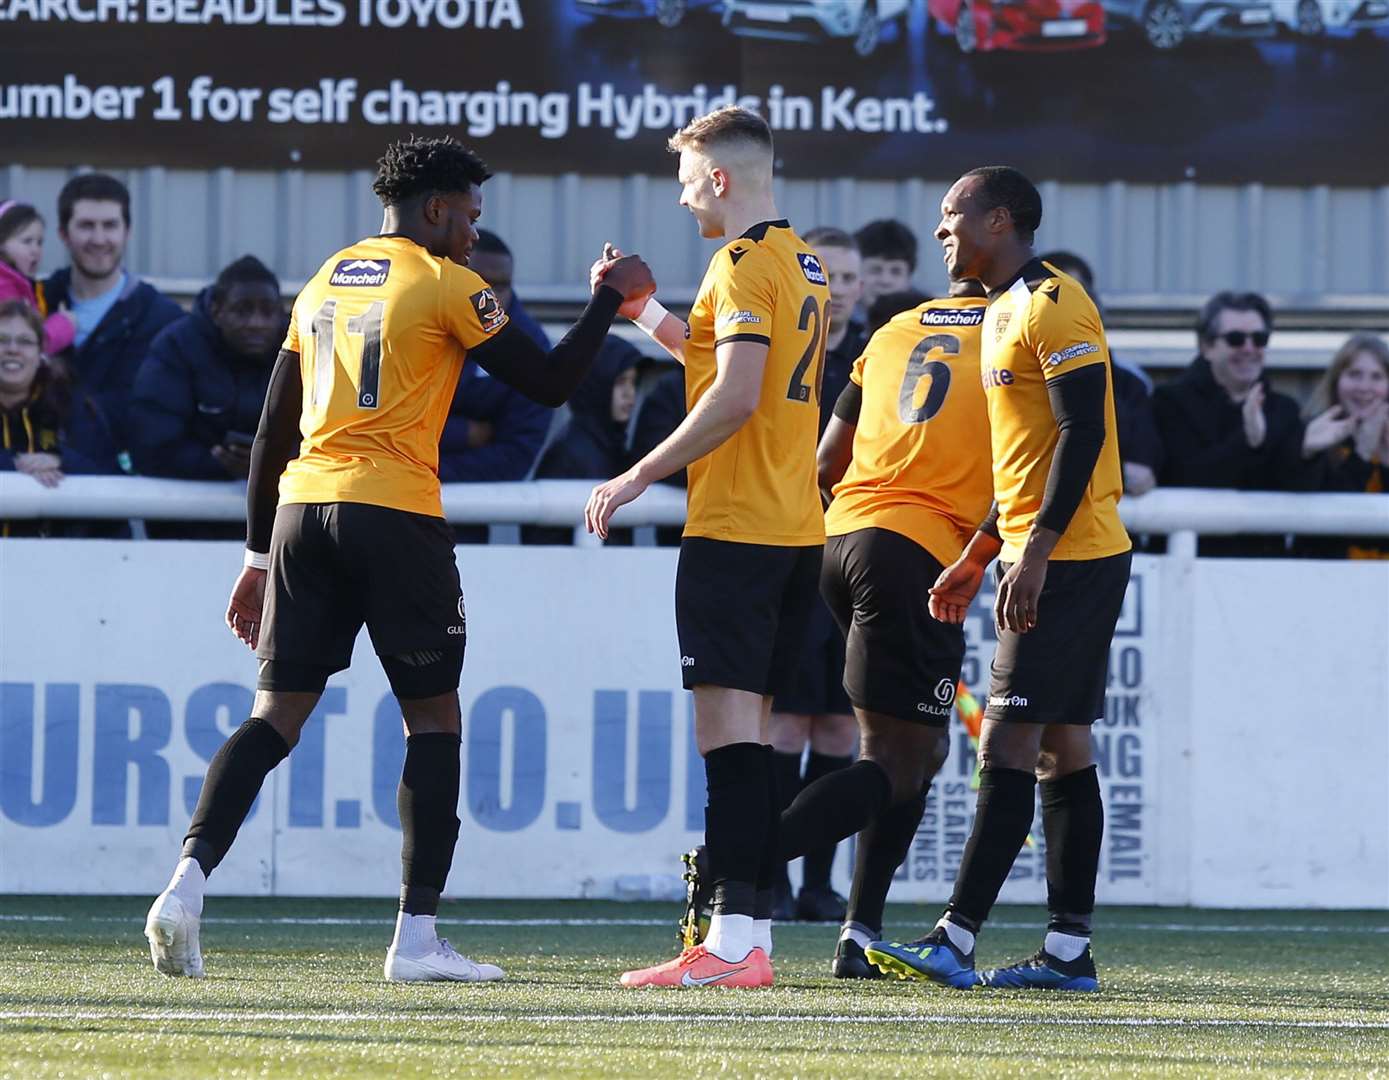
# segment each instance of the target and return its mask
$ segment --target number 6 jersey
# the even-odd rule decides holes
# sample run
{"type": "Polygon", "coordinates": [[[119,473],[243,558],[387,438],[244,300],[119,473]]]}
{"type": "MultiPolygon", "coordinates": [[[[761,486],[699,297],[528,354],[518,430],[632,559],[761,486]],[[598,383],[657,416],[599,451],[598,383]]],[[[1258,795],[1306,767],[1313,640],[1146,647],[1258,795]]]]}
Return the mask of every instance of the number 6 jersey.
{"type": "Polygon", "coordinates": [[[993,490],[987,405],[980,377],[980,338],[986,307],[984,298],[948,298],[930,301],[896,316],[874,334],[852,370],[850,378],[863,392],[850,466],[834,489],[825,529],[831,536],[880,527],[912,539],[945,566],[954,561],[990,508],[993,490]]]}
{"type": "Polygon", "coordinates": [[[280,482],[280,503],[365,503],[438,517],[443,516],[437,472],[439,442],[466,352],[495,335],[509,320],[489,286],[473,270],[434,256],[409,238],[386,236],[365,239],[331,256],[297,296],[283,350],[299,353],[303,391],[300,456],[290,462],[280,482]]]}
{"type": "Polygon", "coordinates": [[[688,466],[688,513],[684,535],[729,541],[793,547],[824,544],[823,516],[816,476],[820,385],[824,360],[829,294],[825,273],[815,252],[794,233],[786,219],[760,223],[714,253],[691,310],[685,354],[687,409],[691,411],[715,382],[717,345],[748,340],[769,346],[758,406],[747,422],[721,445],[688,466]]]}

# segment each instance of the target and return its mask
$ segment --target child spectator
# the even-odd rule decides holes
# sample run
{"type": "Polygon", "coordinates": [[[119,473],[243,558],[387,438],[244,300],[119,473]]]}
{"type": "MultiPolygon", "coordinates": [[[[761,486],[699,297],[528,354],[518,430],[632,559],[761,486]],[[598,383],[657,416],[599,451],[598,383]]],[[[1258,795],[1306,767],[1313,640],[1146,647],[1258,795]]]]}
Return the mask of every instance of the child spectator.
{"type": "Polygon", "coordinates": [[[610,335],[598,353],[588,374],[569,401],[570,414],[566,426],[545,452],[536,470],[536,478],[611,479],[628,466],[627,429],[636,401],[636,374],[642,353],[618,336],[610,335]]]}
{"type": "Polygon", "coordinates": [[[35,286],[35,280],[42,257],[44,234],[44,219],[33,206],[12,200],[0,203],[0,301],[19,299],[27,302],[45,316],[43,348],[45,355],[51,357],[72,345],[75,333],[75,324],[70,315],[62,311],[47,313],[35,286]]]}
{"type": "Polygon", "coordinates": [[[887,293],[905,291],[912,288],[911,280],[916,268],[918,248],[917,237],[907,225],[892,219],[881,219],[870,222],[854,234],[861,256],[862,289],[861,303],[865,313],[877,298],[887,293]]]}
{"type": "MultiPolygon", "coordinates": [[[[1385,493],[1389,466],[1389,346],[1379,336],[1364,333],[1351,336],[1338,350],[1314,392],[1304,413],[1307,423],[1302,445],[1304,458],[1320,461],[1322,491],[1385,493]]],[[[1322,538],[1301,541],[1298,548],[1305,553],[1333,557],[1389,559],[1389,538],[1366,539],[1322,538]]]]}

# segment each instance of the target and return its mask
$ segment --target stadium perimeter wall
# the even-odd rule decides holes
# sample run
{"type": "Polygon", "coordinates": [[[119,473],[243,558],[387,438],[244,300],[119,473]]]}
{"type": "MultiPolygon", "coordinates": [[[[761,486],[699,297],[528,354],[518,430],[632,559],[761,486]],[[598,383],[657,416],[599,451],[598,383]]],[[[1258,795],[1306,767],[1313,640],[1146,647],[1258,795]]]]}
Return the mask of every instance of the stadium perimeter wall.
{"type": "MultiPolygon", "coordinates": [[[[1389,907],[1389,663],[1389,564],[1182,559],[1139,556],[1113,648],[1106,717],[1094,728],[1108,819],[1100,886],[1101,902],[1244,907],[1389,907]]],[[[677,856],[702,833],[703,778],[692,744],[689,695],[681,690],[672,612],[674,550],[460,547],[470,638],[462,695],[465,720],[461,850],[450,884],[453,895],[485,897],[663,896],[677,891],[677,856]]],[[[152,893],[164,882],[208,759],[250,711],[255,663],[219,622],[240,549],[233,543],[0,541],[0,591],[7,599],[0,643],[0,892],[152,893]]],[[[265,895],[394,895],[398,854],[395,789],[403,751],[398,710],[363,636],[351,671],[334,678],[298,749],[273,775],[218,878],[219,892],[265,895]]],[[[969,744],[960,730],[893,898],[939,900],[947,896],[972,816],[969,744]]],[[[985,594],[969,619],[965,680],[981,693],[993,644],[985,594]]],[[[1004,891],[1005,901],[1042,901],[1044,854],[1039,827],[1004,891]]]]}
{"type": "MultiPolygon", "coordinates": [[[[1369,187],[1107,183],[1042,181],[1045,215],[1038,246],[1070,248],[1091,260],[1110,306],[1194,307],[1220,288],[1255,289],[1269,294],[1278,306],[1366,309],[1389,314],[1389,186],[1369,187]]],[[[381,218],[369,168],[345,172],[149,168],[114,170],[132,189],[135,219],[127,264],[175,293],[196,292],[232,259],[250,252],[268,264],[295,290],[334,249],[378,230],[381,218]]],[[[607,239],[647,256],[666,297],[685,302],[694,294],[714,245],[699,239],[687,213],[680,208],[672,158],[667,172],[652,176],[525,175],[502,172],[487,183],[483,224],[503,236],[516,252],[518,291],[526,301],[573,301],[583,296],[589,266],[607,239]]],[[[898,217],[916,229],[923,245],[916,282],[940,295],[947,287],[939,254],[930,236],[939,219],[939,200],[954,177],[897,180],[779,179],[778,206],[800,228],[829,223],[852,229],[878,217],[898,217]]],[[[70,170],[11,164],[0,167],[0,198],[24,198],[53,218],[57,195],[70,170]]],[[[58,266],[65,254],[51,230],[44,270],[58,266]]]]}

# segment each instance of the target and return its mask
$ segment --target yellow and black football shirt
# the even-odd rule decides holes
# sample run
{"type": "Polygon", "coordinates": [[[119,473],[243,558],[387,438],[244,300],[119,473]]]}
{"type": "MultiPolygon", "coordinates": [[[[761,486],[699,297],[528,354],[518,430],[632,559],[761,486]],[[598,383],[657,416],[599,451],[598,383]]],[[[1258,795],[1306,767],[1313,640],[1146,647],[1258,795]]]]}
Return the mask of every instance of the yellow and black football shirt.
{"type": "Polygon", "coordinates": [[[982,331],[981,376],[987,399],[991,434],[995,497],[999,505],[998,525],[1003,544],[1000,558],[1011,561],[1018,559],[1041,504],[1059,434],[1047,391],[1047,381],[1087,365],[1103,364],[1106,377],[1105,440],[1085,495],[1050,558],[1060,560],[1090,560],[1128,551],[1132,544],[1117,512],[1122,485],[1110,361],[1104,332],[1096,306],[1079,283],[1050,265],[1033,259],[1012,283],[991,292],[982,331]]]}
{"type": "Polygon", "coordinates": [[[473,270],[435,256],[404,237],[372,237],[339,251],[328,259],[297,297],[283,349],[299,353],[303,388],[300,456],[290,462],[280,482],[280,503],[356,502],[442,517],[437,467],[439,442],[466,353],[498,332],[509,319],[490,288],[473,270]]]}
{"type": "Polygon", "coordinates": [[[835,489],[826,517],[826,534],[833,536],[867,528],[884,528],[913,540],[944,565],[952,564],[989,510],[993,496],[987,407],[980,379],[980,336],[987,303],[981,298],[947,298],[927,302],[892,319],[873,336],[851,371],[850,379],[863,390],[851,462],[835,489]]]}
{"type": "Polygon", "coordinates": [[[823,511],[817,488],[815,455],[818,436],[819,399],[828,317],[828,282],[817,254],[796,235],[785,220],[760,223],[720,249],[712,258],[691,310],[685,356],[687,408],[692,410],[717,377],[716,348],[722,342],[745,340],[769,345],[757,410],[733,436],[688,467],[688,512],[684,535],[767,545],[806,546],[824,543],[823,511]]]}

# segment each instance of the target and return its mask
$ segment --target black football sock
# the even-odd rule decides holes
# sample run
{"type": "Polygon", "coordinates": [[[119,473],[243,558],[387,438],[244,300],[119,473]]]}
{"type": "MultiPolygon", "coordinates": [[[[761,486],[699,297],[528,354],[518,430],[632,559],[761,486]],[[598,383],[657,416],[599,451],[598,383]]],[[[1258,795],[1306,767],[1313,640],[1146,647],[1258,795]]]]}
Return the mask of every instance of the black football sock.
{"type": "MultiPolygon", "coordinates": [[[[804,854],[802,889],[828,889],[838,840],[814,846],[804,854]]],[[[808,756],[803,787],[808,788],[822,778],[851,767],[854,763],[853,756],[836,756],[821,754],[811,750],[808,756]]]]}
{"type": "Polygon", "coordinates": [[[1079,936],[1089,937],[1094,906],[1095,887],[1102,842],[1104,813],[1096,766],[1092,766],[1053,780],[1044,781],[1039,784],[1046,849],[1049,919],[1048,930],[1079,936]]]}
{"type": "Polygon", "coordinates": [[[868,826],[889,803],[892,785],[887,774],[876,762],[861,760],[849,767],[822,777],[815,783],[803,789],[791,806],[781,817],[780,851],[784,860],[805,855],[808,849],[834,844],[868,826]]]}
{"type": "Polygon", "coordinates": [[[414,915],[436,915],[454,855],[460,824],[457,812],[460,784],[460,735],[440,732],[407,736],[405,758],[397,799],[402,836],[402,882],[400,911],[414,915]]]}
{"type": "Polygon", "coordinates": [[[989,767],[981,771],[975,820],[963,854],[959,874],[946,915],[953,922],[975,933],[984,923],[1029,833],[1034,814],[1036,778],[1031,771],[989,767]]]}
{"type": "Polygon", "coordinates": [[[859,924],[881,934],[886,899],[896,871],[908,855],[925,808],[927,793],[924,789],[918,796],[904,803],[888,807],[859,835],[855,861],[854,874],[845,921],[859,924]]]}
{"type": "Polygon", "coordinates": [[[786,878],[786,860],[781,856],[778,843],[782,805],[777,784],[776,751],[767,744],[763,748],[766,830],[757,872],[754,916],[759,919],[770,918],[775,905],[776,887],[779,881],[786,878]]]}
{"type": "Polygon", "coordinates": [[[289,754],[289,746],[275,728],[261,718],[251,718],[242,724],[219,749],[210,762],[182,849],[182,856],[196,859],[205,875],[209,875],[227,854],[267,775],[289,754]]]}
{"type": "MultiPolygon", "coordinates": [[[[778,813],[783,813],[792,803],[802,788],[801,769],[801,754],[784,752],[773,749],[771,756],[775,801],[778,813]]],[[[789,894],[791,890],[790,882],[785,862],[782,862],[772,883],[785,894],[789,894]]]]}
{"type": "Polygon", "coordinates": [[[715,913],[753,916],[755,911],[755,887],[763,857],[769,817],[768,806],[771,798],[765,749],[760,743],[745,742],[722,746],[707,753],[704,758],[707,784],[706,835],[715,913]]]}

